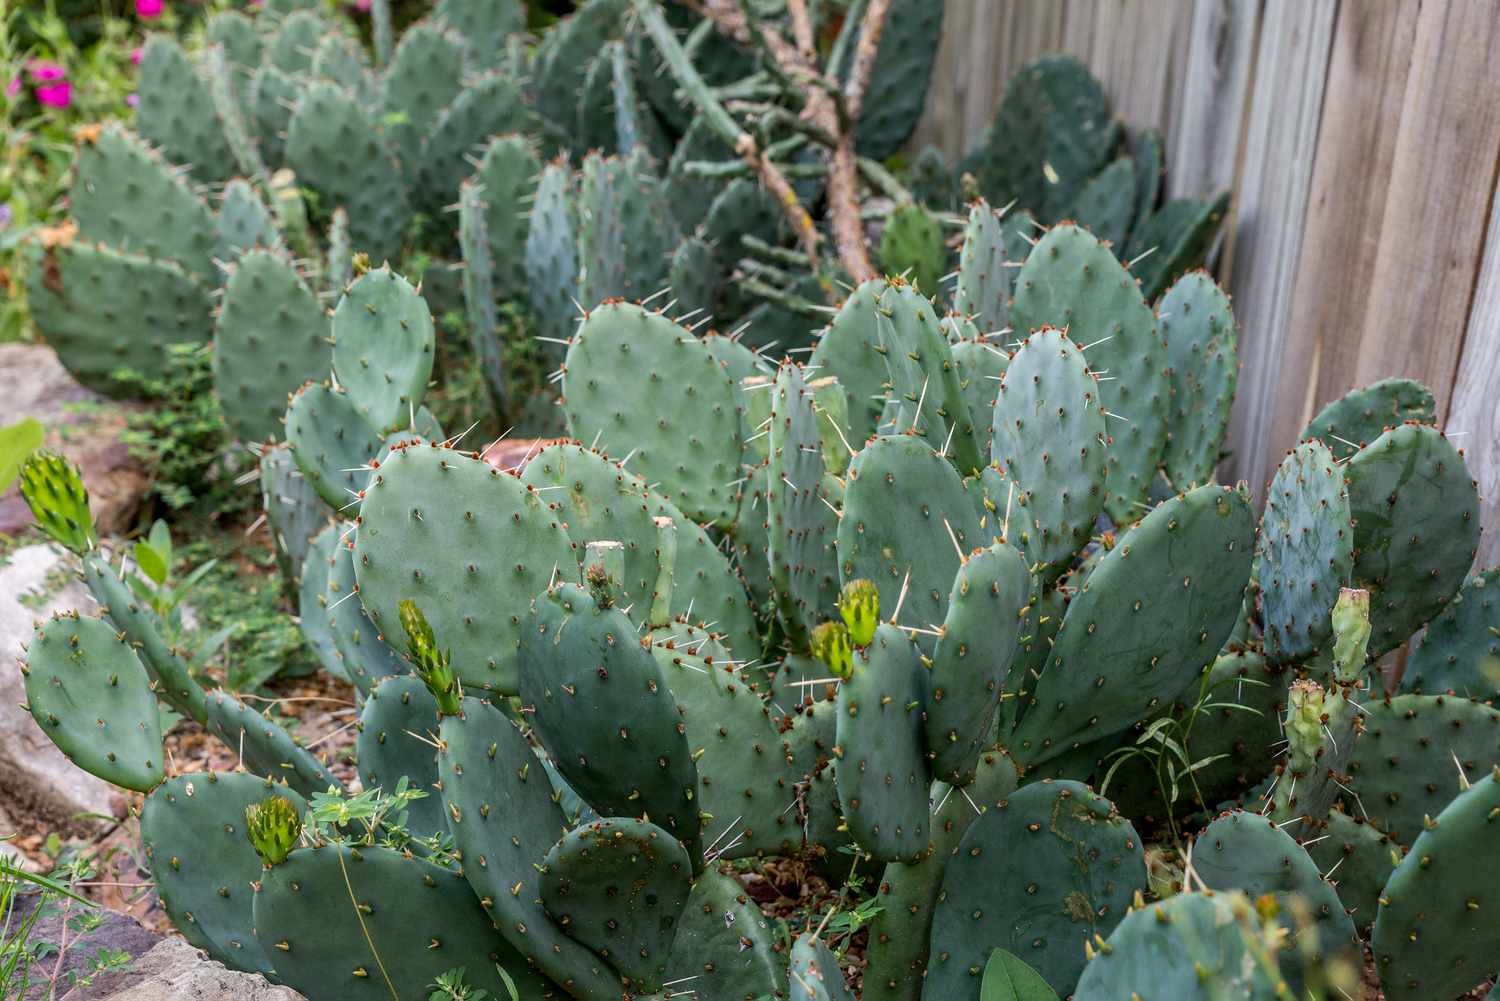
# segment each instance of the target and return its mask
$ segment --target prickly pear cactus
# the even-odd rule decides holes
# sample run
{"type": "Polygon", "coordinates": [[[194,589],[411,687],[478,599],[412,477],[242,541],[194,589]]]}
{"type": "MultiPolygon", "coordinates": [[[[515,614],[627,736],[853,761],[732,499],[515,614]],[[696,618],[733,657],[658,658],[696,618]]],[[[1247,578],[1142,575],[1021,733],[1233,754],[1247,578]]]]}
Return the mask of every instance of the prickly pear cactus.
{"type": "Polygon", "coordinates": [[[512,476],[465,453],[434,445],[415,445],[395,448],[366,488],[353,556],[360,601],[378,629],[389,634],[397,631],[399,601],[412,598],[426,612],[437,635],[452,652],[454,666],[466,687],[512,694],[518,689],[517,650],[527,603],[559,575],[565,580],[575,579],[578,563],[571,540],[546,507],[544,497],[512,476]]]}
{"type": "Polygon", "coordinates": [[[1267,655],[1274,661],[1300,660],[1318,653],[1332,638],[1331,613],[1341,588],[1351,580],[1353,569],[1353,544],[1345,473],[1322,442],[1307,440],[1288,453],[1268,488],[1257,549],[1259,582],[1267,655]]]}
{"type": "Polygon", "coordinates": [[[253,925],[254,885],[263,875],[263,863],[247,836],[245,810],[276,795],[288,799],[300,815],[307,807],[297,792],[245,772],[209,772],[182,775],[162,781],[147,797],[140,817],[142,843],[157,891],[176,928],[191,943],[232,968],[274,975],[275,961],[255,937],[253,925]]]}
{"type": "Polygon", "coordinates": [[[925,698],[924,668],[917,648],[908,635],[890,623],[879,626],[870,645],[856,656],[851,677],[839,686],[837,735],[842,764],[837,773],[839,796],[851,834],[863,850],[879,861],[906,861],[921,856],[927,849],[929,834],[927,792],[932,778],[925,758],[922,717],[925,698]]]}
{"type": "Polygon", "coordinates": [[[614,604],[606,583],[590,576],[590,590],[566,583],[538,595],[521,631],[520,694],[544,746],[548,747],[560,772],[579,793],[605,817],[651,817],[685,845],[696,866],[701,864],[701,820],[694,796],[698,780],[678,710],[659,664],[639,641],[634,624],[614,604]],[[601,718],[612,722],[607,728],[596,725],[601,718]]]}
{"type": "Polygon", "coordinates": [[[1353,585],[1371,590],[1372,656],[1377,657],[1396,647],[1444,608],[1461,587],[1476,553],[1480,529],[1477,490],[1461,454],[1436,427],[1408,423],[1383,434],[1348,460],[1349,504],[1354,526],[1353,585]]]}
{"type": "Polygon", "coordinates": [[[1007,508],[1013,495],[1016,504],[1015,533],[1006,533],[1022,547],[1029,563],[1049,583],[1061,575],[1075,554],[1086,543],[1106,502],[1107,430],[1099,382],[1076,344],[1062,331],[1048,327],[1029,335],[1008,363],[993,408],[992,459],[1006,474],[1007,508]]]}
{"type": "Polygon", "coordinates": [[[1075,226],[1060,223],[1043,235],[1018,273],[1010,314],[1011,324],[1022,333],[1050,325],[1066,330],[1070,339],[1079,346],[1093,371],[1108,371],[1113,381],[1100,384],[1100,406],[1110,422],[1106,510],[1118,525],[1137,521],[1166,446],[1171,391],[1168,350],[1155,316],[1133,277],[1093,235],[1075,226]]]}
{"type": "Polygon", "coordinates": [[[38,627],[28,649],[24,677],[28,707],[39,728],[79,767],[116,785],[147,792],[164,778],[161,720],[145,669],[130,646],[106,621],[73,615],[59,616],[38,627]]]}
{"type": "Polygon", "coordinates": [[[612,963],[639,992],[659,991],[668,977],[668,961],[677,926],[690,894],[694,867],[681,843],[652,823],[626,818],[608,818],[581,826],[569,832],[547,853],[540,879],[541,898],[548,913],[568,934],[612,963]]]}
{"type": "Polygon", "coordinates": [[[1500,777],[1491,772],[1469,785],[1443,810],[1427,819],[1418,837],[1383,889],[1371,941],[1385,994],[1393,1001],[1448,997],[1467,990],[1487,976],[1500,943],[1495,924],[1486,917],[1496,894],[1494,825],[1500,814],[1500,777]]]}
{"type": "Polygon", "coordinates": [[[1158,996],[1191,1001],[1213,1001],[1227,996],[1255,1001],[1291,1001],[1295,996],[1283,980],[1277,966],[1277,936],[1268,934],[1254,905],[1243,893],[1180,893],[1161,902],[1136,907],[1103,943],[1096,946],[1073,995],[1075,1001],[1110,1001],[1117,998],[1158,996]]]}
{"type": "Polygon", "coordinates": [[[1022,788],[970,824],[947,865],[932,924],[932,947],[923,999],[979,999],[980,978],[991,947],[1004,947],[1034,967],[1060,995],[1071,991],[1084,967],[1084,945],[1098,935],[1108,935],[1124,917],[1132,897],[1146,888],[1143,844],[1129,821],[1119,816],[1111,803],[1077,782],[1047,781],[1022,788]],[[1023,866],[1000,865],[1004,858],[1025,858],[1023,866]]]}
{"type": "Polygon", "coordinates": [[[1401,684],[1402,691],[1432,694],[1451,692],[1464,697],[1489,699],[1500,693],[1500,618],[1496,610],[1496,596],[1500,589],[1500,573],[1491,569],[1474,574],[1438,617],[1428,625],[1420,641],[1409,655],[1401,684]]]}
{"type": "Polygon", "coordinates": [[[1117,541],[1098,564],[1070,605],[1030,698],[1030,707],[1008,744],[1023,762],[1036,765],[1062,752],[1123,730],[1161,708],[1212,662],[1236,624],[1249,575],[1254,537],[1253,515],[1246,495],[1226,487],[1205,485],[1163,503],[1117,541]]]}
{"type": "Polygon", "coordinates": [[[462,965],[467,983],[502,998],[512,996],[496,967],[502,968],[521,1001],[543,1001],[559,988],[530,969],[524,959],[500,939],[461,873],[385,847],[324,844],[297,850],[263,873],[253,907],[255,935],[263,950],[273,958],[278,979],[311,997],[361,999],[421,996],[439,975],[462,965]]]}
{"type": "Polygon", "coordinates": [[[1347,459],[1380,436],[1384,430],[1412,421],[1432,425],[1436,420],[1436,403],[1430,390],[1419,382],[1403,379],[1387,379],[1353,390],[1325,406],[1303,431],[1301,437],[1322,440],[1339,461],[1347,459]]]}

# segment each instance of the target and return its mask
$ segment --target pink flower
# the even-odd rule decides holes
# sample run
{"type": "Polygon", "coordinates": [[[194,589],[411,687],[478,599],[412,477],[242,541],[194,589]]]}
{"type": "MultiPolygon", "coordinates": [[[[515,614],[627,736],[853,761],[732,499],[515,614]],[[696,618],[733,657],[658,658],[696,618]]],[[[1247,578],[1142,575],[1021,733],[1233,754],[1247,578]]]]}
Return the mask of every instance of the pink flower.
{"type": "Polygon", "coordinates": [[[33,82],[42,83],[49,83],[63,80],[66,76],[66,69],[60,64],[44,60],[33,60],[27,65],[33,82]]]}
{"type": "Polygon", "coordinates": [[[35,88],[35,96],[40,103],[47,106],[59,108],[69,107],[71,95],[71,87],[69,82],[65,80],[58,83],[39,86],[35,88]]]}
{"type": "Polygon", "coordinates": [[[137,93],[130,93],[125,98],[127,105],[133,108],[138,106],[139,102],[139,97],[137,93]]]}
{"type": "Polygon", "coordinates": [[[132,64],[138,66],[141,64],[143,56],[143,47],[137,47],[131,50],[130,59],[132,64]]]}
{"type": "Polygon", "coordinates": [[[372,4],[372,0],[354,0],[354,5],[356,9],[362,12],[368,12],[371,8],[372,4]]]}
{"type": "Polygon", "coordinates": [[[161,16],[164,10],[164,0],[135,0],[135,14],[142,19],[153,19],[161,16]]]}
{"type": "Polygon", "coordinates": [[[15,98],[20,92],[22,88],[22,82],[20,76],[16,75],[10,80],[5,89],[5,94],[7,98],[15,98]]]}

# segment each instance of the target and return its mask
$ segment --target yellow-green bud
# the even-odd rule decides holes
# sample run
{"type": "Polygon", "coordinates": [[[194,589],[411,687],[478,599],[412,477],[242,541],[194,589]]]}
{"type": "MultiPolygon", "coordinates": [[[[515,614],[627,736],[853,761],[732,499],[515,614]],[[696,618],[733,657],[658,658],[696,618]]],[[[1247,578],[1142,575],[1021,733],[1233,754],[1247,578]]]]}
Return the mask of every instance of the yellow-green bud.
{"type": "Polygon", "coordinates": [[[462,695],[456,676],[451,668],[449,653],[438,649],[434,633],[424,615],[413,600],[401,600],[399,604],[399,618],[408,638],[408,658],[413,664],[414,673],[424,682],[436,701],[441,715],[459,715],[461,711],[460,702],[462,695]]]}
{"type": "Polygon", "coordinates": [[[1335,677],[1344,684],[1355,684],[1359,682],[1366,663],[1368,642],[1371,634],[1369,591],[1362,589],[1341,588],[1338,600],[1331,614],[1334,635],[1334,665],[1335,677]]]}
{"type": "Polygon", "coordinates": [[[272,867],[284,861],[296,844],[301,833],[302,825],[301,819],[294,805],[287,798],[277,795],[257,804],[246,806],[245,815],[249,840],[266,867],[272,867]]]}
{"type": "Polygon", "coordinates": [[[87,492],[78,469],[70,460],[43,449],[30,455],[23,464],[20,475],[20,490],[42,531],[72,552],[81,554],[94,548],[96,541],[87,492]]]}
{"type": "Polygon", "coordinates": [[[854,647],[866,648],[873,640],[876,628],[879,622],[879,594],[876,585],[871,581],[862,579],[848,582],[843,588],[837,605],[854,647]]]}
{"type": "Polygon", "coordinates": [[[851,678],[853,669],[853,654],[850,631],[843,623],[830,621],[821,624],[812,631],[811,646],[813,654],[818,660],[827,666],[834,675],[842,679],[851,678]]]}

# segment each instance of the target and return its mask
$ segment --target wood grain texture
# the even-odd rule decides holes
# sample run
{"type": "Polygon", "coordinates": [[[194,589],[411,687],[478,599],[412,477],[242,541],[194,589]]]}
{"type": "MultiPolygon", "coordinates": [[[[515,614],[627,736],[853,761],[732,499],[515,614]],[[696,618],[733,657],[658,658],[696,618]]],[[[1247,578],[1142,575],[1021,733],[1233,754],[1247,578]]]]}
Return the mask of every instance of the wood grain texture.
{"type": "Polygon", "coordinates": [[[1294,333],[1287,345],[1267,433],[1279,448],[1290,447],[1320,406],[1330,399],[1328,386],[1340,379],[1353,379],[1360,347],[1360,332],[1383,232],[1409,67],[1416,41],[1418,6],[1410,4],[1346,4],[1342,6],[1335,27],[1311,190],[1304,226],[1304,260],[1297,274],[1291,312],[1294,333]]]}
{"type": "Polygon", "coordinates": [[[1257,31],[1261,14],[1262,0],[1195,0],[1185,42],[1186,58],[1183,80],[1172,97],[1172,106],[1166,117],[1168,158],[1167,197],[1203,197],[1233,187],[1247,115],[1257,31]]]}
{"type": "Polygon", "coordinates": [[[1228,444],[1232,456],[1221,473],[1227,481],[1246,478],[1258,499],[1285,446],[1269,437],[1282,381],[1302,377],[1284,370],[1283,361],[1293,329],[1292,294],[1302,252],[1302,223],[1306,214],[1337,4],[1331,2],[1307,3],[1303,0],[1268,0],[1262,16],[1251,110],[1234,206],[1222,266],[1241,330],[1240,351],[1242,366],[1228,444]]]}
{"type": "Polygon", "coordinates": [[[1466,462],[1477,483],[1481,501],[1481,524],[1483,528],[1475,568],[1486,568],[1500,564],[1500,199],[1494,199],[1491,206],[1485,247],[1444,429],[1455,435],[1454,444],[1464,450],[1466,462]]]}
{"type": "Polygon", "coordinates": [[[1500,65],[1492,56],[1500,39],[1500,6],[1481,0],[1422,4],[1396,144],[1387,203],[1355,363],[1349,373],[1324,371],[1319,386],[1328,396],[1394,373],[1419,379],[1432,387],[1438,397],[1440,415],[1445,412],[1480,265],[1500,151],[1500,65]]]}

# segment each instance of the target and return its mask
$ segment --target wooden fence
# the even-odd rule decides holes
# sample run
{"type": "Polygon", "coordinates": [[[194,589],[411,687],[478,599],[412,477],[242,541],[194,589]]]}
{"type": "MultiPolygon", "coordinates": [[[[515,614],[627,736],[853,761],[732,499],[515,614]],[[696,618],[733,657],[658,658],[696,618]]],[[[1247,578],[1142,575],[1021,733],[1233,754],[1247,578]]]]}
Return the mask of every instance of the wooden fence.
{"type": "Polygon", "coordinates": [[[948,0],[943,43],[918,141],[961,154],[990,121],[1009,75],[1037,54],[1062,51],[1079,56],[1106,83],[1118,114],[1131,125],[1156,125],[1167,137],[1169,195],[1197,195],[1229,188],[1234,200],[1217,271],[1234,297],[1243,362],[1223,478],[1248,480],[1258,494],[1301,429],[1321,405],[1355,386],[1389,376],[1410,376],[1433,388],[1441,425],[1459,438],[1485,503],[1480,565],[1500,563],[1500,204],[1494,197],[1500,160],[1500,3],[1495,0],[948,0]]]}

